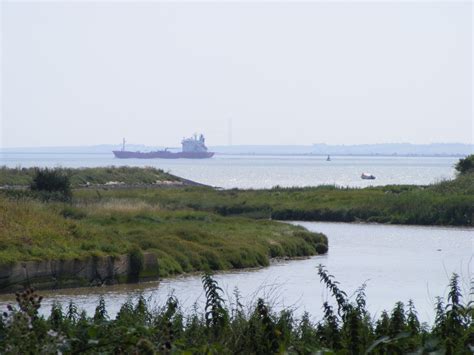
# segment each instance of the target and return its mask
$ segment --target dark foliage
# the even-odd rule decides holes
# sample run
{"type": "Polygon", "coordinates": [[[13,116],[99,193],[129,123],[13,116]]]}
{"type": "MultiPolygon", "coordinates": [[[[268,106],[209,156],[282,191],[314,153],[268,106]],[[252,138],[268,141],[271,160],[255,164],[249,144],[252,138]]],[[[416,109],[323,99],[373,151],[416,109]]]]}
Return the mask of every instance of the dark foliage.
{"type": "Polygon", "coordinates": [[[455,166],[455,169],[461,174],[465,174],[469,172],[474,172],[474,154],[472,154],[463,159],[460,159],[455,166]]]}
{"type": "Polygon", "coordinates": [[[32,182],[30,186],[31,190],[38,193],[41,198],[48,200],[59,200],[66,201],[70,200],[72,196],[71,185],[69,176],[60,170],[56,169],[42,168],[35,169],[35,174],[32,182]]]}
{"type": "Polygon", "coordinates": [[[9,306],[0,319],[0,352],[19,354],[27,353],[146,354],[312,354],[316,353],[357,354],[471,354],[474,347],[473,310],[472,303],[463,304],[458,275],[452,275],[446,304],[439,298],[436,307],[437,316],[433,326],[420,325],[414,305],[410,300],[406,307],[399,301],[390,313],[383,311],[378,319],[372,319],[366,310],[365,285],[358,289],[353,299],[340,289],[339,284],[321,265],[318,270],[319,276],[335,299],[336,310],[327,302],[323,303],[324,317],[318,323],[312,323],[307,313],[300,320],[294,319],[291,311],[274,312],[264,299],[258,299],[249,313],[244,312],[237,291],[233,309],[229,310],[224,303],[221,289],[211,275],[205,274],[202,279],[206,300],[204,315],[196,311],[185,316],[182,312],[176,299],[171,296],[162,308],[151,311],[144,298],[140,296],[136,302],[128,301],[122,306],[115,319],[109,319],[104,298],[100,298],[94,315],[90,317],[79,313],[72,302],[65,311],[57,304],[53,305],[50,316],[46,318],[38,315],[42,299],[31,289],[17,295],[17,307],[9,306]]]}

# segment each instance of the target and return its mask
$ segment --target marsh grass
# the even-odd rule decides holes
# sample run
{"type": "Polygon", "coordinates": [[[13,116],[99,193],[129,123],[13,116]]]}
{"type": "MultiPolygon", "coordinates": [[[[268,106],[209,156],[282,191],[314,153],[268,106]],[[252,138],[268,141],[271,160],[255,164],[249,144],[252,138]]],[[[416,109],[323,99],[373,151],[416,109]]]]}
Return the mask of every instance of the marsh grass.
{"type": "MultiPolygon", "coordinates": [[[[149,167],[129,167],[123,166],[119,167],[113,166],[108,167],[74,168],[55,168],[54,170],[61,174],[67,175],[70,178],[72,187],[76,187],[86,185],[102,185],[111,182],[120,182],[128,185],[153,184],[159,181],[179,181],[177,177],[167,173],[160,169],[149,167]]],[[[14,168],[9,168],[5,166],[0,166],[0,186],[28,186],[32,183],[36,173],[37,168],[24,168],[20,167],[14,168]]]]}
{"type": "Polygon", "coordinates": [[[326,236],[309,232],[300,227],[264,220],[255,220],[239,217],[223,217],[212,213],[187,210],[179,211],[163,210],[155,203],[130,199],[125,200],[107,199],[85,201],[69,204],[54,202],[43,203],[34,199],[22,199],[14,200],[0,196],[0,263],[4,264],[31,260],[49,260],[80,259],[93,256],[125,255],[136,249],[157,255],[160,276],[203,270],[218,270],[262,266],[268,265],[270,257],[297,257],[317,254],[321,244],[327,244],[326,236]]]}
{"type": "MultiPolygon", "coordinates": [[[[110,181],[123,182],[129,188],[117,189],[75,189],[74,194],[75,202],[86,204],[102,202],[103,206],[118,204],[110,208],[139,209],[141,204],[148,205],[165,210],[189,210],[209,212],[225,216],[237,216],[255,219],[266,219],[349,222],[360,221],[383,223],[433,225],[474,225],[474,173],[467,172],[450,181],[442,181],[428,186],[396,185],[362,188],[339,187],[331,185],[300,188],[283,188],[279,187],[263,190],[218,190],[206,187],[185,187],[166,189],[142,187],[163,180],[175,181],[179,179],[158,169],[148,168],[118,167],[61,169],[58,172],[69,174],[73,188],[87,184],[104,184],[110,181]]],[[[27,169],[23,168],[11,169],[4,167],[0,169],[0,185],[29,185],[34,173],[34,168],[27,169]]],[[[28,192],[6,191],[12,197],[30,196],[28,192]]]]}
{"type": "MultiPolygon", "coordinates": [[[[117,200],[137,199],[153,205],[158,204],[165,210],[188,210],[212,212],[224,216],[240,216],[259,219],[354,222],[359,221],[400,224],[439,225],[474,225],[474,174],[463,174],[454,180],[441,182],[428,186],[394,185],[366,188],[340,188],[333,186],[323,186],[311,188],[275,188],[268,190],[215,190],[210,188],[190,187],[179,189],[129,189],[109,191],[102,191],[101,195],[104,200],[112,199],[117,200]]],[[[79,190],[74,193],[77,201],[87,201],[96,199],[95,191],[79,190]]]]}
{"type": "Polygon", "coordinates": [[[101,200],[97,201],[99,202],[91,203],[75,204],[76,208],[81,209],[87,210],[89,215],[95,212],[137,212],[156,212],[161,210],[159,204],[154,204],[143,201],[136,199],[119,199],[111,198],[113,199],[101,200]]]}

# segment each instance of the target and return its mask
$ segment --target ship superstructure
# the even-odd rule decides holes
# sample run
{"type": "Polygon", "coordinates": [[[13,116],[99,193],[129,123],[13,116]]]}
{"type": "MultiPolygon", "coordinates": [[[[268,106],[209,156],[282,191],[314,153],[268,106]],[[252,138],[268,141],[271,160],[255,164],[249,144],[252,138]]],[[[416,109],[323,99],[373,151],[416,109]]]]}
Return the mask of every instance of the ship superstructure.
{"type": "Polygon", "coordinates": [[[176,159],[180,158],[195,159],[201,159],[210,158],[215,154],[212,152],[208,152],[208,149],[205,144],[205,139],[202,134],[198,137],[197,134],[189,138],[183,138],[182,143],[182,152],[172,152],[167,149],[148,152],[142,152],[138,151],[134,152],[125,150],[125,138],[123,141],[122,150],[118,151],[113,151],[114,156],[121,159],[131,158],[146,159],[162,158],[163,159],[176,159]]]}
{"type": "Polygon", "coordinates": [[[205,139],[204,137],[201,133],[198,139],[196,133],[193,137],[189,138],[183,138],[182,143],[181,141],[182,147],[182,152],[198,152],[202,153],[203,152],[207,152],[208,149],[205,145],[205,139]]]}

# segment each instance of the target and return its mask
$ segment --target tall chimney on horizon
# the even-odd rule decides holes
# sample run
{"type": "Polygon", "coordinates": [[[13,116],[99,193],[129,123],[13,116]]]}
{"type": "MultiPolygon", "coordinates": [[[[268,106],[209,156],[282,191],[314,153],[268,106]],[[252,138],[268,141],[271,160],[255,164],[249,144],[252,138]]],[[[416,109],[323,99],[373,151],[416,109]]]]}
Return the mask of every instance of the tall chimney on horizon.
{"type": "Polygon", "coordinates": [[[228,121],[228,145],[231,146],[232,146],[232,118],[229,118],[228,121]]]}

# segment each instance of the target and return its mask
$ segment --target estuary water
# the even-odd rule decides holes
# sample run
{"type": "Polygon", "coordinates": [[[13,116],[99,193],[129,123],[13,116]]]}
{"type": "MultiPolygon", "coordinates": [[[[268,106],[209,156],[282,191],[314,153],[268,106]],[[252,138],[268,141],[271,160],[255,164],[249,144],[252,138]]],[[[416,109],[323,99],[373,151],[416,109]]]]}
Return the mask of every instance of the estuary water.
{"type": "MultiPolygon", "coordinates": [[[[321,263],[340,283],[340,287],[350,295],[362,285],[366,284],[367,305],[372,315],[378,316],[383,309],[391,310],[395,302],[413,300],[421,320],[432,323],[434,319],[435,296],[446,297],[449,279],[454,272],[459,273],[465,297],[469,295],[469,281],[474,275],[474,228],[456,228],[315,222],[292,222],[311,230],[325,233],[329,239],[329,251],[327,255],[311,257],[307,259],[275,262],[265,268],[221,273],[215,276],[225,292],[227,303],[232,303],[234,290],[238,288],[243,305],[251,305],[259,296],[271,301],[275,309],[292,308],[299,317],[305,310],[317,321],[322,315],[322,303],[331,298],[324,286],[320,283],[316,268],[321,263]]],[[[184,311],[189,312],[195,307],[203,309],[204,297],[199,274],[131,285],[120,285],[97,288],[81,288],[40,293],[45,296],[42,311],[48,313],[53,301],[59,302],[65,306],[72,300],[82,309],[93,314],[99,295],[104,295],[109,313],[113,318],[126,299],[138,297],[141,293],[151,305],[162,306],[170,294],[177,296],[184,311]]],[[[0,299],[0,309],[5,307],[8,302],[12,302],[12,295],[2,295],[0,299]]]]}
{"type": "Polygon", "coordinates": [[[454,157],[417,157],[333,156],[330,161],[326,161],[326,156],[271,156],[217,155],[210,159],[199,160],[179,159],[174,160],[158,159],[145,160],[139,159],[115,159],[112,154],[77,154],[2,152],[0,156],[0,165],[29,167],[33,166],[70,167],[123,166],[152,166],[193,181],[222,188],[270,188],[277,185],[285,187],[300,186],[314,186],[324,184],[357,187],[392,184],[413,184],[424,185],[455,177],[454,165],[459,159],[454,157]],[[376,180],[363,180],[359,177],[363,171],[376,175],[376,180]]]}

